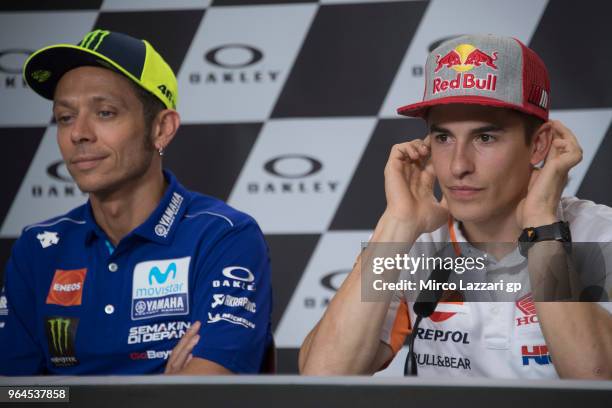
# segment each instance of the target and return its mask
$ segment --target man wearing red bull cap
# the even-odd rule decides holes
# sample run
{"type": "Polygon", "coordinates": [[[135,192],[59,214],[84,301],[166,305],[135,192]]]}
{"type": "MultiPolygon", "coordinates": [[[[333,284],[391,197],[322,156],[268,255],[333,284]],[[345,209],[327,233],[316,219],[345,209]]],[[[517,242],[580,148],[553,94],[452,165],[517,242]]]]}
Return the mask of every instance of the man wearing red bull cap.
{"type": "Polygon", "coordinates": [[[266,242],[254,219],[217,199],[187,190],[163,165],[163,153],[175,136],[180,123],[177,105],[177,80],[171,68],[149,42],[116,32],[96,30],[86,35],[77,45],[61,44],[45,47],[31,55],[24,66],[24,77],[31,89],[43,97],[52,100],[59,147],[66,166],[79,188],[90,195],[86,203],[63,215],[24,228],[11,253],[0,298],[0,375],[156,374],[208,374],[257,373],[264,368],[264,352],[272,345],[270,268],[266,242]]]}
{"type": "MultiPolygon", "coordinates": [[[[612,305],[607,302],[612,264],[612,208],[571,197],[560,198],[570,170],[582,159],[582,151],[573,133],[559,121],[549,121],[550,87],[546,68],[536,53],[514,38],[472,35],[455,38],[443,43],[427,57],[424,101],[399,108],[400,114],[425,118],[430,132],[425,138],[393,146],[385,170],[385,189],[387,205],[366,248],[320,320],[306,338],[300,352],[300,371],[312,375],[371,374],[386,366],[403,345],[408,333],[415,341],[413,349],[419,376],[480,376],[510,378],[612,378],[612,305]],[[467,292],[446,289],[432,314],[417,318],[414,298],[406,288],[390,290],[377,301],[364,301],[362,291],[370,277],[361,260],[379,243],[404,243],[407,248],[431,248],[431,254],[443,253],[448,248],[461,257],[480,255],[486,262],[485,279],[494,280],[497,273],[507,276],[527,276],[528,290],[510,301],[466,302],[467,292]],[[578,290],[570,261],[573,242],[597,242],[601,251],[586,262],[603,264],[604,275],[597,275],[595,297],[578,290]],[[552,287],[564,298],[576,300],[586,296],[591,302],[548,302],[558,297],[542,295],[552,287]],[[435,199],[433,186],[437,179],[442,192],[442,202],[435,199]],[[492,243],[513,243],[496,247],[492,243]]],[[[390,268],[394,282],[408,275],[403,265],[390,268]]],[[[587,273],[579,279],[591,279],[587,273]]]]}

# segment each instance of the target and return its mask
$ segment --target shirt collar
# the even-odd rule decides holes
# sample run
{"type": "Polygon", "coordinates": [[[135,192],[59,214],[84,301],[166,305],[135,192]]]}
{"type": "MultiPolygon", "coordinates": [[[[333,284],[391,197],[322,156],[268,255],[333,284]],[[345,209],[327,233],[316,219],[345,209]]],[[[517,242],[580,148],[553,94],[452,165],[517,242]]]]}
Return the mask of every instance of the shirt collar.
{"type": "MultiPolygon", "coordinates": [[[[450,238],[455,248],[459,248],[461,255],[469,255],[473,256],[474,254],[483,255],[484,252],[476,248],[469,243],[465,237],[460,226],[460,222],[455,219],[451,216],[449,216],[448,226],[450,238]]],[[[513,266],[519,264],[524,261],[524,258],[519,251],[517,247],[516,250],[505,256],[502,260],[498,261],[500,265],[507,266],[513,266]]],[[[565,216],[563,208],[560,200],[557,209],[557,216],[560,221],[565,221],[565,216]]],[[[454,250],[457,254],[457,249],[454,250]]]]}
{"type": "MultiPolygon", "coordinates": [[[[461,227],[461,223],[453,218],[448,224],[451,241],[458,243],[456,244],[460,249],[461,256],[480,257],[485,256],[485,252],[473,246],[464,236],[461,227]]],[[[506,255],[503,259],[494,261],[492,256],[488,260],[501,267],[509,267],[517,265],[523,262],[524,260],[517,246],[514,251],[506,255]]]]}
{"type": "MultiPolygon", "coordinates": [[[[451,243],[452,242],[462,243],[460,248],[463,248],[463,245],[467,245],[471,246],[463,234],[460,226],[460,222],[453,217],[449,215],[448,226],[451,243]]],[[[557,218],[561,221],[565,221],[565,215],[563,207],[560,200],[556,210],[557,218]]]]}
{"type": "Polygon", "coordinates": [[[134,233],[146,239],[163,244],[168,245],[172,242],[175,232],[186,209],[190,197],[188,191],[178,182],[176,178],[170,171],[164,170],[164,177],[169,184],[159,204],[146,221],[134,230],[134,233]]]}
{"type": "Polygon", "coordinates": [[[88,200],[85,206],[85,212],[84,217],[86,222],[86,226],[88,229],[86,233],[85,242],[87,244],[91,243],[95,238],[100,238],[107,239],[107,237],[103,230],[99,227],[95,220],[90,200],[88,200]]]}
{"type": "MultiPolygon", "coordinates": [[[[182,186],[171,172],[167,170],[163,170],[164,177],[168,185],[157,207],[146,220],[131,233],[151,241],[166,245],[171,244],[176,230],[185,211],[189,201],[190,197],[189,191],[182,186]]],[[[107,238],[105,234],[95,221],[90,201],[88,201],[85,219],[89,228],[86,237],[86,242],[90,242],[95,236],[107,238]]]]}

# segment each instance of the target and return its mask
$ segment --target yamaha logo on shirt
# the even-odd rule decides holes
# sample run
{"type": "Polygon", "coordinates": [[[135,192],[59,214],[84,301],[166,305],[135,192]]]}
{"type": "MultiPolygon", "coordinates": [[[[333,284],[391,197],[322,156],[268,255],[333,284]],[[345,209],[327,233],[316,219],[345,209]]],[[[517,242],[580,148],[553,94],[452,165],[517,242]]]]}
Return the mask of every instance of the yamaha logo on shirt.
{"type": "Polygon", "coordinates": [[[134,267],[131,318],[137,320],[162,316],[185,315],[189,314],[188,292],[188,277],[191,256],[183,258],[148,261],[139,263],[134,267]]]}
{"type": "Polygon", "coordinates": [[[166,237],[175,220],[175,218],[179,211],[182,203],[184,199],[183,196],[175,192],[174,192],[172,197],[162,216],[158,222],[154,229],[155,234],[161,237],[166,237]]]}

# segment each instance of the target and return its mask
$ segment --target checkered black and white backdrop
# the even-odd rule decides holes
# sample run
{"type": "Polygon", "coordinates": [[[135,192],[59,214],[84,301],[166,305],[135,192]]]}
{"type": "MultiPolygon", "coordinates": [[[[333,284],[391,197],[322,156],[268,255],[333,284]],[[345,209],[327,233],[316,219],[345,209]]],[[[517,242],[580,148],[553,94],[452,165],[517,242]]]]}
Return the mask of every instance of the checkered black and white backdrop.
{"type": "MultiPolygon", "coordinates": [[[[29,91],[20,76],[21,66],[31,51],[53,43],[75,43],[92,28],[115,30],[149,40],[176,71],[179,83],[179,109],[183,125],[166,155],[165,163],[188,188],[221,198],[258,219],[271,249],[275,303],[273,322],[279,354],[279,372],[296,372],[298,347],[353,264],[361,242],[367,239],[384,208],[383,169],[391,144],[423,136],[425,128],[422,121],[397,117],[395,108],[423,97],[423,64],[429,50],[445,38],[464,33],[491,33],[514,36],[533,48],[547,64],[552,82],[552,118],[560,119],[576,133],[584,149],[584,161],[573,169],[565,193],[612,206],[612,84],[609,21],[612,3],[593,0],[438,0],[424,1],[324,0],[318,1],[245,0],[127,0],[35,1],[19,0],[0,3],[0,139],[2,144],[0,210],[0,261],[4,263],[23,226],[64,212],[87,199],[75,186],[61,161],[51,117],[51,104],[29,91]]],[[[400,373],[399,364],[393,364],[386,373],[400,373]]]]}

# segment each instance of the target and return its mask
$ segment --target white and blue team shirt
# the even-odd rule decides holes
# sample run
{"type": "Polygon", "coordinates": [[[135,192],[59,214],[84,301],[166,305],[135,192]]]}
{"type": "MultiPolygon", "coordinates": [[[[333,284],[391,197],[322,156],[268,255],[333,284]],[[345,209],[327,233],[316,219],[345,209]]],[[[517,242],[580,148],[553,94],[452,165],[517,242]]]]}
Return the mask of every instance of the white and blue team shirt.
{"type": "Polygon", "coordinates": [[[0,374],[13,375],[58,374],[150,374],[163,372],[169,354],[194,321],[201,320],[200,339],[193,351],[193,356],[213,361],[236,373],[256,373],[260,371],[265,350],[272,342],[270,317],[272,305],[270,266],[267,246],[262,233],[254,219],[214,198],[186,190],[170,172],[164,171],[168,186],[158,206],[144,223],[132,231],[113,247],[104,231],[96,224],[89,202],[61,216],[26,228],[14,245],[5,273],[4,292],[0,298],[0,374]]]}
{"type": "MultiPolygon", "coordinates": [[[[467,302],[457,298],[440,302],[431,316],[422,320],[416,334],[414,348],[420,377],[456,376],[462,377],[517,378],[559,378],[541,329],[532,295],[528,293],[521,293],[515,302],[467,302]]],[[[605,288],[609,299],[612,295],[612,208],[572,197],[562,198],[558,208],[558,219],[569,222],[573,243],[599,243],[606,273],[603,279],[590,282],[605,288]]],[[[401,349],[416,317],[411,300],[415,297],[399,290],[394,295],[383,326],[380,339],[391,347],[395,354],[401,349]]],[[[484,252],[470,245],[462,233],[457,220],[431,233],[422,234],[416,242],[423,243],[434,243],[437,249],[439,243],[458,242],[472,257],[483,256],[484,252]]],[[[527,276],[526,261],[519,253],[518,249],[499,260],[489,256],[487,263],[487,274],[506,273],[510,272],[527,276]]],[[[599,302],[600,306],[612,313],[612,302],[599,302]]],[[[588,267],[582,264],[578,270],[589,271],[588,267]]],[[[598,262],[590,257],[584,262],[598,262]]],[[[427,256],[438,256],[432,252],[427,256]]],[[[428,246],[423,244],[419,250],[428,246]]],[[[578,356],[581,350],[575,350],[578,356]]]]}

